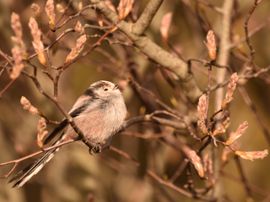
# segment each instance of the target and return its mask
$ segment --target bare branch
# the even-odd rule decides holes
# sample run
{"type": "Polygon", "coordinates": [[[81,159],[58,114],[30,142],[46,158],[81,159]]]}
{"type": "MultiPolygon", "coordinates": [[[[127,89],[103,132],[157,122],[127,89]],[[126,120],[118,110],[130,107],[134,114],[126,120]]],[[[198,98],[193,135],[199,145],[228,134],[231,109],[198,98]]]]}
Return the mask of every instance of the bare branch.
{"type": "Polygon", "coordinates": [[[137,21],[133,26],[133,33],[137,35],[142,35],[149,26],[157,12],[163,2],[163,0],[150,0],[142,13],[137,21]]]}

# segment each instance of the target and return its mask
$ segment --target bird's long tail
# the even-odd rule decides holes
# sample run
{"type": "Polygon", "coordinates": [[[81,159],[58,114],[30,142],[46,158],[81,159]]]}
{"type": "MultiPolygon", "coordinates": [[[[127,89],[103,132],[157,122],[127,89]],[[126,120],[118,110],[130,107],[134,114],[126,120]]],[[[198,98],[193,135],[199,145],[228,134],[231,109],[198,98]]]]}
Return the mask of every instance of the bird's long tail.
{"type": "MultiPolygon", "coordinates": [[[[22,170],[17,173],[9,182],[14,183],[13,186],[14,187],[21,187],[35,175],[53,158],[55,154],[59,149],[60,148],[55,148],[55,149],[48,151],[43,154],[43,156],[38,159],[33,163],[29,165],[22,170]]],[[[53,145],[59,144],[60,140],[56,142],[53,145]]]]}
{"type": "MultiPolygon", "coordinates": [[[[33,163],[29,165],[22,170],[17,173],[9,182],[14,183],[12,187],[21,187],[35,175],[53,158],[55,154],[59,149],[59,147],[54,149],[53,149],[46,152],[38,159],[33,163]]],[[[66,119],[64,119],[51,133],[46,139],[45,138],[44,144],[48,144],[50,142],[54,139],[56,139],[55,142],[50,146],[56,145],[60,143],[65,139],[64,134],[64,132],[61,133],[68,123],[66,119]]]]}

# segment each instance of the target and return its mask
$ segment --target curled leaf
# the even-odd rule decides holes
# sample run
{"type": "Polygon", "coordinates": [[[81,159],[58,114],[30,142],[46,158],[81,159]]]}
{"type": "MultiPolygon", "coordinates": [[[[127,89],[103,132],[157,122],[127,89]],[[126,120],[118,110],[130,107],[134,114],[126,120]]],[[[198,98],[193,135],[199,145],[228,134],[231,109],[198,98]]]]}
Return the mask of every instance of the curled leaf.
{"type": "Polygon", "coordinates": [[[46,120],[44,118],[40,118],[37,125],[37,145],[41,148],[42,148],[44,144],[43,143],[44,137],[48,134],[46,120]]]}
{"type": "Polygon", "coordinates": [[[38,109],[31,104],[31,103],[26,97],[22,96],[20,100],[21,106],[22,104],[23,109],[35,115],[38,114],[39,114],[39,113],[38,109]]]}
{"type": "Polygon", "coordinates": [[[84,32],[84,29],[81,23],[79,22],[81,21],[77,21],[77,22],[74,29],[76,32],[80,33],[84,32]]]}
{"type": "Polygon", "coordinates": [[[190,152],[189,150],[188,156],[190,160],[190,161],[194,166],[197,172],[200,177],[204,177],[204,170],[201,159],[196,153],[195,151],[191,150],[190,152]]]}
{"type": "Polygon", "coordinates": [[[77,39],[75,47],[72,48],[70,52],[67,56],[65,62],[66,63],[68,63],[75,59],[80,53],[82,50],[87,39],[87,38],[85,34],[81,36],[77,39]]]}
{"type": "Polygon", "coordinates": [[[31,31],[32,37],[33,39],[32,43],[36,53],[37,53],[39,62],[44,65],[46,64],[46,58],[44,52],[44,46],[42,41],[41,38],[42,33],[38,26],[38,24],[36,20],[32,17],[31,17],[28,24],[31,31]]]}
{"type": "Polygon", "coordinates": [[[24,67],[23,60],[23,53],[19,46],[14,46],[16,47],[13,47],[11,51],[12,53],[12,57],[14,61],[14,64],[11,70],[10,74],[10,78],[14,80],[14,79],[18,78],[21,73],[21,71],[22,71],[24,67]]]}
{"type": "Polygon", "coordinates": [[[208,50],[208,54],[210,59],[213,60],[217,59],[216,58],[217,47],[216,46],[216,39],[215,34],[213,30],[209,30],[206,37],[206,41],[205,44],[208,50]]]}
{"type": "Polygon", "coordinates": [[[54,0],[47,0],[45,7],[45,11],[48,17],[49,21],[49,25],[51,29],[54,29],[55,27],[55,22],[56,16],[55,11],[54,0]]]}
{"type": "Polygon", "coordinates": [[[237,139],[241,137],[248,127],[248,122],[246,121],[244,122],[243,123],[239,125],[238,129],[234,132],[230,133],[229,138],[225,143],[226,145],[230,145],[236,141],[237,139]]]}
{"type": "Polygon", "coordinates": [[[14,32],[16,37],[22,39],[23,34],[22,30],[22,26],[21,24],[19,15],[17,13],[13,12],[11,15],[11,26],[14,32]]]}
{"type": "Polygon", "coordinates": [[[58,3],[57,5],[56,3],[56,10],[60,13],[64,13],[65,11],[65,9],[62,4],[58,3]]]}
{"type": "Polygon", "coordinates": [[[261,159],[265,158],[268,154],[268,150],[266,149],[262,151],[235,151],[235,154],[244,159],[253,161],[253,160],[257,159],[261,159]]]}
{"type": "Polygon", "coordinates": [[[34,14],[34,16],[39,16],[40,14],[40,10],[41,10],[39,5],[35,3],[32,3],[31,8],[34,14]]]}
{"type": "Polygon", "coordinates": [[[13,32],[14,30],[15,36],[12,36],[11,38],[15,45],[16,46],[18,47],[21,53],[22,57],[25,57],[26,55],[26,50],[24,42],[22,36],[23,38],[23,33],[22,26],[20,20],[20,16],[17,14],[13,12],[11,16],[11,25],[13,32]]]}
{"type": "Polygon", "coordinates": [[[208,109],[208,99],[207,95],[203,94],[199,99],[199,101],[197,107],[198,119],[197,123],[201,131],[205,134],[209,133],[208,132],[207,126],[206,124],[208,109]]]}
{"type": "Polygon", "coordinates": [[[237,74],[238,73],[233,73],[230,78],[230,79],[227,89],[226,93],[225,98],[223,101],[222,106],[223,109],[227,107],[229,103],[233,100],[233,95],[235,91],[239,78],[237,74]]]}
{"type": "Polygon", "coordinates": [[[212,134],[214,136],[219,135],[225,133],[230,124],[230,118],[229,116],[227,117],[219,124],[218,124],[217,129],[216,127],[212,134]]]}
{"type": "Polygon", "coordinates": [[[187,146],[184,146],[183,149],[183,151],[188,159],[189,159],[191,164],[193,165],[197,172],[200,177],[204,177],[205,175],[204,169],[201,158],[198,156],[196,152],[187,146]]]}

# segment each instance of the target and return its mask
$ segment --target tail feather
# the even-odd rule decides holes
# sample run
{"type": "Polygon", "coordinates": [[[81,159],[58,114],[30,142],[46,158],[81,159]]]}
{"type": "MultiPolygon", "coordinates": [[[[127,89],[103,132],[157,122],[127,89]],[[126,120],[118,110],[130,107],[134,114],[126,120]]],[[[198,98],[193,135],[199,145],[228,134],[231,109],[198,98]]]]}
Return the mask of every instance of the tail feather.
{"type": "MultiPolygon", "coordinates": [[[[35,175],[53,158],[55,154],[59,149],[60,148],[57,148],[47,152],[40,158],[32,164],[29,165],[22,170],[13,177],[9,182],[14,182],[13,187],[21,187],[35,175]]],[[[58,140],[55,144],[59,143],[59,141],[58,140]]]]}

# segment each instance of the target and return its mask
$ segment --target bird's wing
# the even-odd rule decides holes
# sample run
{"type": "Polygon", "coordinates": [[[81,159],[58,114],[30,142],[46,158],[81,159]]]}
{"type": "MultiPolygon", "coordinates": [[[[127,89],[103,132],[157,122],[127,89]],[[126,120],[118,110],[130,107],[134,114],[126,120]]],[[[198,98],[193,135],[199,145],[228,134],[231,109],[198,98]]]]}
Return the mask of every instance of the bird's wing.
{"type": "MultiPolygon", "coordinates": [[[[83,95],[79,97],[71,109],[69,113],[72,118],[74,118],[78,116],[82,113],[87,109],[88,111],[92,109],[90,108],[94,108],[94,107],[93,103],[91,106],[91,102],[94,98],[95,99],[92,93],[88,90],[86,90],[83,95]]],[[[60,124],[45,138],[44,143],[45,144],[47,144],[59,134],[61,135],[56,139],[60,139],[62,137],[63,133],[59,133],[68,125],[68,121],[67,119],[63,119],[60,124]]]]}

